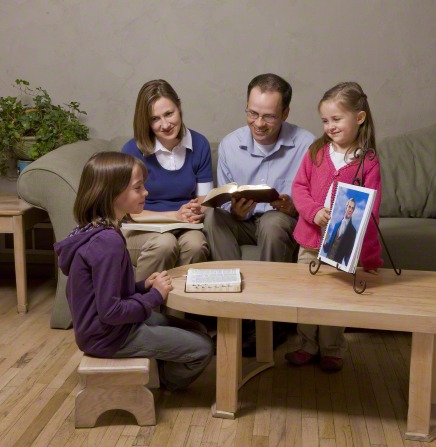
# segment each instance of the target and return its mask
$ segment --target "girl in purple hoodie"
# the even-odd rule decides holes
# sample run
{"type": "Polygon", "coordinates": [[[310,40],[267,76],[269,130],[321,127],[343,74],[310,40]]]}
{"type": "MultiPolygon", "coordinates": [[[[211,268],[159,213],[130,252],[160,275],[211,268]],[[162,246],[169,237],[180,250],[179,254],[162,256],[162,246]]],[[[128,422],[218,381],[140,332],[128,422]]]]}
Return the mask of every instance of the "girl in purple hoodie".
{"type": "Polygon", "coordinates": [[[145,280],[135,283],[133,269],[120,226],[121,220],[128,214],[142,212],[147,192],[144,187],[147,171],[145,165],[138,159],[128,154],[116,152],[101,152],[92,156],[83,169],[76,200],[74,206],[74,216],[78,225],[66,239],[54,245],[59,259],[59,265],[64,274],[68,276],[66,293],[72,317],[76,341],[80,349],[88,355],[99,357],[145,357],[158,359],[161,383],[170,390],[186,387],[200,375],[210,361],[213,354],[213,346],[209,337],[196,329],[196,324],[156,312],[152,309],[164,302],[172,288],[171,278],[166,271],[154,273],[145,280]]]}

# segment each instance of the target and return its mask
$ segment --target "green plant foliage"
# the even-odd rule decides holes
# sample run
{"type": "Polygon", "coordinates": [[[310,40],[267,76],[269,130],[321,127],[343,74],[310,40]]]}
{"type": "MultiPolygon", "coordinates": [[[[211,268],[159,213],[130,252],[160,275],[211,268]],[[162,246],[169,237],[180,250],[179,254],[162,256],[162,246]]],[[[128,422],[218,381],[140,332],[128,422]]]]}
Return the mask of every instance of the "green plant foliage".
{"type": "Polygon", "coordinates": [[[0,97],[0,175],[6,175],[10,158],[15,158],[14,149],[24,137],[36,137],[28,157],[33,160],[40,157],[62,145],[71,143],[81,140],[87,140],[89,129],[86,125],[82,124],[81,119],[87,113],[79,109],[80,103],[72,101],[68,104],[60,105],[53,104],[50,96],[45,89],[38,87],[34,89],[30,87],[29,81],[17,79],[14,84],[21,92],[16,96],[0,97]]]}

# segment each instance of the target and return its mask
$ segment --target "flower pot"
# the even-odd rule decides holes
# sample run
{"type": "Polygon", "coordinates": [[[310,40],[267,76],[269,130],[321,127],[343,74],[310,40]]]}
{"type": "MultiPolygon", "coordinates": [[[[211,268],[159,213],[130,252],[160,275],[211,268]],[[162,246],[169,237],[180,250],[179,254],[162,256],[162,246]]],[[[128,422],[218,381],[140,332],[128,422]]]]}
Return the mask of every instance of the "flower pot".
{"type": "Polygon", "coordinates": [[[17,171],[18,175],[20,175],[26,167],[30,165],[33,162],[30,160],[17,160],[17,171]]]}
{"type": "Polygon", "coordinates": [[[33,161],[34,159],[32,156],[33,145],[36,141],[36,137],[22,137],[13,148],[13,151],[17,159],[22,160],[28,160],[33,161]]]}

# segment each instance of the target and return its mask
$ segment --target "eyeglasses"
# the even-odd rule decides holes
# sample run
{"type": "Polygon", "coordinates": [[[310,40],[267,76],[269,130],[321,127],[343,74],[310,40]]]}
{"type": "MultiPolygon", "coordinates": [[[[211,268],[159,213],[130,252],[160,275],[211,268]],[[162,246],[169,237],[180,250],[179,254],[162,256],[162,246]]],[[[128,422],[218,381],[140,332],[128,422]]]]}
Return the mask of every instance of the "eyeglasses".
{"type": "Polygon", "coordinates": [[[260,115],[256,112],[252,110],[246,108],[245,112],[248,118],[253,120],[257,120],[259,117],[264,121],[267,123],[274,123],[278,118],[280,118],[275,115],[270,114],[260,115]]]}

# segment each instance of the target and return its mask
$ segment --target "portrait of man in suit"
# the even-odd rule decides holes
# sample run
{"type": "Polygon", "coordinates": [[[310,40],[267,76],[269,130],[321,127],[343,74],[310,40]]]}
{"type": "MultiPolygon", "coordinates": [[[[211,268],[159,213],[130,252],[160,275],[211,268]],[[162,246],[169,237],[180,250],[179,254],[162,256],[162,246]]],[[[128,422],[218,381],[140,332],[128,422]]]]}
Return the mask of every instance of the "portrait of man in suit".
{"type": "Polygon", "coordinates": [[[343,265],[347,266],[351,255],[356,237],[357,231],[352,221],[352,215],[355,209],[355,199],[351,198],[346,202],[344,217],[334,225],[332,232],[326,239],[326,241],[322,247],[328,258],[343,265]]]}

